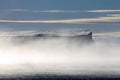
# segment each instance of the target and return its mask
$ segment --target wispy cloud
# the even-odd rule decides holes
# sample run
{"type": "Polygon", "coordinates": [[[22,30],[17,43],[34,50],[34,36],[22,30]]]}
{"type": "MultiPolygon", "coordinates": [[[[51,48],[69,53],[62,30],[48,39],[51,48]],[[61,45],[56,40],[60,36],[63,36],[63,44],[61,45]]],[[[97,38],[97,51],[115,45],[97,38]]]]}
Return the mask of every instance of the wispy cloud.
{"type": "Polygon", "coordinates": [[[96,12],[101,13],[114,12],[120,12],[120,10],[89,10],[86,12],[96,12]]]}
{"type": "Polygon", "coordinates": [[[10,32],[6,31],[8,32],[4,31],[0,31],[0,36],[24,36],[22,35],[27,36],[31,36],[38,33],[37,31],[16,31],[10,32]]]}
{"type": "Polygon", "coordinates": [[[120,18],[120,14],[107,14],[107,16],[117,17],[120,18]]]}
{"type": "Polygon", "coordinates": [[[39,13],[73,13],[86,12],[93,12],[102,13],[115,12],[120,12],[120,10],[35,10],[21,9],[10,9],[5,11],[19,12],[26,12],[30,11],[28,12],[39,13]]]}
{"type": "MultiPolygon", "coordinates": [[[[108,13],[104,16],[100,16],[95,18],[81,18],[73,19],[75,18],[69,19],[63,19],[59,20],[61,19],[54,20],[50,19],[52,20],[37,20],[39,19],[35,20],[18,20],[20,19],[16,20],[12,20],[12,19],[7,20],[1,19],[0,22],[3,23],[59,23],[74,24],[81,24],[90,23],[105,22],[120,22],[120,13],[108,14],[108,13]]],[[[30,11],[28,12],[41,13],[39,12],[44,13],[73,13],[74,12],[75,13],[80,12],[82,11],[76,10],[41,10],[43,11],[39,10],[35,10],[21,9],[12,9],[8,11],[19,12],[26,12],[30,11]]],[[[104,12],[120,12],[120,10],[88,10],[88,12],[102,12],[100,13],[104,12]]]]}
{"type": "Polygon", "coordinates": [[[76,10],[35,10],[23,9],[7,9],[9,10],[4,10],[4,11],[17,12],[27,12],[40,13],[75,13],[82,12],[84,11],[76,10]]]}
{"type": "Polygon", "coordinates": [[[101,37],[99,36],[104,37],[120,37],[120,32],[104,32],[102,33],[95,33],[94,36],[98,36],[101,37]]]}
{"type": "Polygon", "coordinates": [[[61,10],[42,10],[44,11],[38,10],[33,10],[30,12],[39,13],[63,13],[67,11],[61,10]]]}
{"type": "Polygon", "coordinates": [[[64,10],[47,10],[43,11],[38,11],[41,12],[45,12],[52,13],[56,13],[67,12],[64,10]]]}
{"type": "Polygon", "coordinates": [[[8,12],[28,12],[30,10],[26,9],[3,9],[5,10],[0,10],[2,13],[2,11],[5,12],[3,11],[8,12]]]}
{"type": "Polygon", "coordinates": [[[77,13],[82,12],[84,11],[74,10],[42,10],[44,11],[38,10],[32,10],[32,12],[37,13],[77,13]]]}
{"type": "Polygon", "coordinates": [[[71,24],[69,23],[74,24],[90,23],[103,22],[120,22],[120,14],[111,14],[111,15],[103,17],[91,18],[84,18],[76,19],[72,19],[58,20],[0,20],[0,22],[5,23],[62,23],[71,24]]]}
{"type": "Polygon", "coordinates": [[[29,10],[25,9],[11,9],[10,11],[21,12],[25,12],[29,10]]]}
{"type": "Polygon", "coordinates": [[[23,9],[17,8],[19,9],[9,9],[4,11],[18,12],[27,12],[40,13],[74,13],[87,12],[92,12],[95,13],[93,12],[100,13],[107,13],[118,12],[116,13],[120,12],[120,10],[35,10],[23,9]]]}

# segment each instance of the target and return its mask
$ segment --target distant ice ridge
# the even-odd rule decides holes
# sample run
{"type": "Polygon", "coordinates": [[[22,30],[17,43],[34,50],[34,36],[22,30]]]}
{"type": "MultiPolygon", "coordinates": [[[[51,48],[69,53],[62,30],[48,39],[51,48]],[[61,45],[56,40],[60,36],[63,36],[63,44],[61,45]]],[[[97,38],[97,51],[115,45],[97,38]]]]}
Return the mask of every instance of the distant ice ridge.
{"type": "Polygon", "coordinates": [[[52,35],[65,36],[69,36],[82,35],[87,35],[91,32],[88,30],[50,30],[48,31],[21,31],[7,32],[0,32],[0,36],[33,36],[37,34],[47,34],[52,35]]]}
{"type": "Polygon", "coordinates": [[[92,43],[94,42],[92,38],[92,32],[91,32],[88,30],[53,30],[51,31],[25,31],[9,32],[4,32],[0,34],[0,39],[4,39],[9,38],[16,44],[17,43],[23,44],[24,43],[35,42],[43,40],[48,41],[52,40],[53,42],[54,40],[57,41],[63,40],[67,42],[67,43],[74,44],[80,44],[82,45],[92,43]]]}

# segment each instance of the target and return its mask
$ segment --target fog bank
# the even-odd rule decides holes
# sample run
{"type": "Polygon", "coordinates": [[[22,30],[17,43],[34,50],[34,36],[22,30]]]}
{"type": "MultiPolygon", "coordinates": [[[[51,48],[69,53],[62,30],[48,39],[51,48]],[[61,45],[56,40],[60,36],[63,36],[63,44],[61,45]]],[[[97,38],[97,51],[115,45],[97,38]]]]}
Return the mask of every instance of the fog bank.
{"type": "Polygon", "coordinates": [[[80,44],[74,43],[69,43],[69,40],[61,39],[47,39],[35,40],[26,42],[22,43],[24,42],[19,43],[15,42],[14,38],[10,37],[4,38],[3,36],[0,40],[0,76],[6,76],[25,75],[44,74],[52,74],[75,75],[99,75],[101,74],[120,75],[120,51],[119,38],[117,41],[111,38],[100,38],[98,37],[94,39],[95,41],[95,43],[90,45],[82,46],[80,44]]]}

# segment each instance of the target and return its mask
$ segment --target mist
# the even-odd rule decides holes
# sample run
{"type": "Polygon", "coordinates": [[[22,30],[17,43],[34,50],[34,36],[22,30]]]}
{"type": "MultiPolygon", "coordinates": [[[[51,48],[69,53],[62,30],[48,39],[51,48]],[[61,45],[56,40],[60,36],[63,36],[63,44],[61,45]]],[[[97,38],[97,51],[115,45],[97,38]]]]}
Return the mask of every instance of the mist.
{"type": "Polygon", "coordinates": [[[98,37],[94,38],[95,43],[83,46],[81,44],[75,43],[69,43],[69,40],[67,39],[44,39],[27,41],[23,43],[24,42],[19,42],[19,43],[15,41],[15,38],[11,37],[1,37],[0,40],[0,77],[7,76],[16,76],[27,75],[44,74],[48,74],[67,75],[120,75],[120,49],[119,40],[120,39],[116,40],[113,38],[100,38],[98,37]]]}

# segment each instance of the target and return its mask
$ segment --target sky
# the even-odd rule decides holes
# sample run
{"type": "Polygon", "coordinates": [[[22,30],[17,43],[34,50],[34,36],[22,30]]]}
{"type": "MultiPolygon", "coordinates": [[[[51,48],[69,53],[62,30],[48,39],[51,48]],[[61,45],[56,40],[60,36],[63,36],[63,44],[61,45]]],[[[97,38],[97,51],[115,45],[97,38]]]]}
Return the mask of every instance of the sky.
{"type": "Polygon", "coordinates": [[[120,0],[0,0],[0,31],[25,31],[44,30],[63,29],[85,29],[93,31],[94,33],[103,32],[120,32],[120,0]]]}

